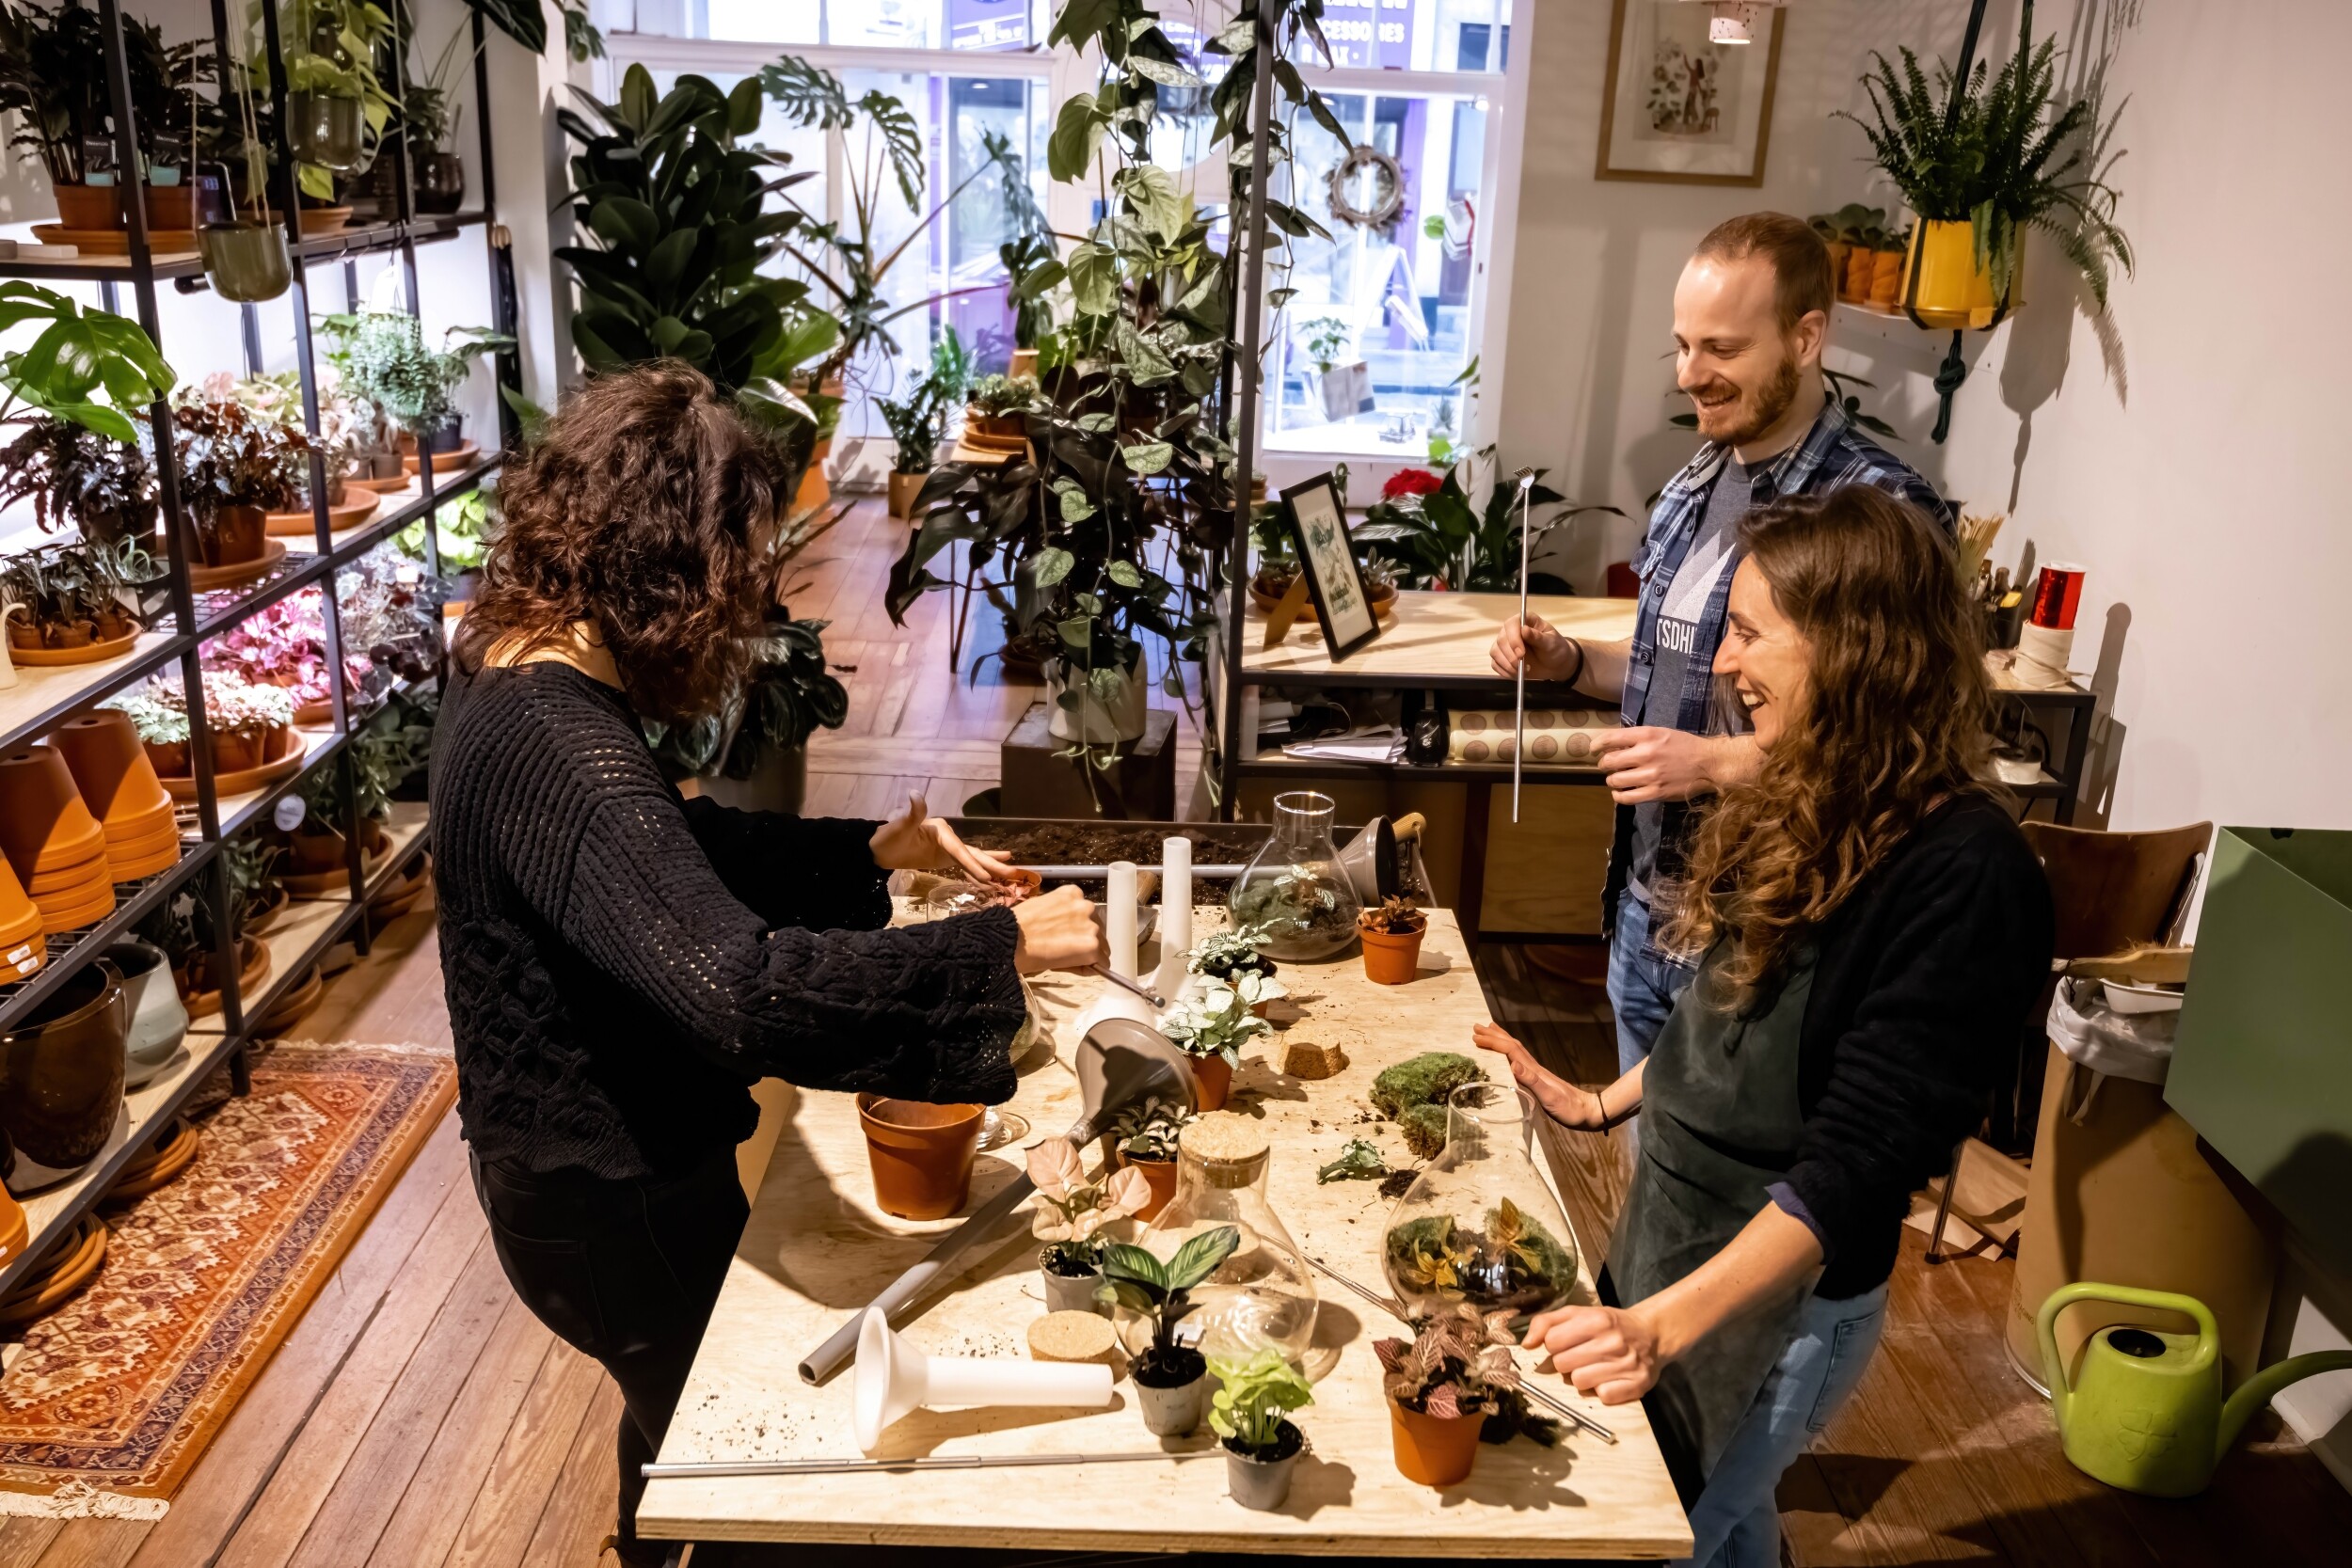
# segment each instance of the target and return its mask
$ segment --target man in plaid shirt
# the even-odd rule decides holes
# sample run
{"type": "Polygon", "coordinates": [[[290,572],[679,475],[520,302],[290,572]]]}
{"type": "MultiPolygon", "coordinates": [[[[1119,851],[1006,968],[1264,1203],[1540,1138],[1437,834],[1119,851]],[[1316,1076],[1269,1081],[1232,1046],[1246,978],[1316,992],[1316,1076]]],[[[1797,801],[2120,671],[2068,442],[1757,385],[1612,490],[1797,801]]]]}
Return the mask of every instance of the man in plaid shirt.
{"type": "Polygon", "coordinates": [[[1729,219],[1707,235],[1684,271],[1674,298],[1678,388],[1692,398],[1706,444],[1662,491],[1634,566],[1642,583],[1635,632],[1626,643],[1571,640],[1538,619],[1506,625],[1490,656],[1499,674],[1515,675],[1523,654],[1531,678],[1570,682],[1594,696],[1620,701],[1624,729],[1602,742],[1602,767],[1619,810],[1604,902],[1612,942],[1608,990],[1617,1026],[1621,1071],[1645,1058],[1694,965],[1659,948],[1653,937],[1671,917],[1688,800],[1754,775],[1758,751],[1736,702],[1720,701],[1712,672],[1737,556],[1736,526],[1747,511],[1781,498],[1865,483],[1911,501],[1949,538],[1953,511],[1917,473],[1859,432],[1824,386],[1820,361],[1835,295],[1826,248],[1803,220],[1769,212],[1729,219]]]}

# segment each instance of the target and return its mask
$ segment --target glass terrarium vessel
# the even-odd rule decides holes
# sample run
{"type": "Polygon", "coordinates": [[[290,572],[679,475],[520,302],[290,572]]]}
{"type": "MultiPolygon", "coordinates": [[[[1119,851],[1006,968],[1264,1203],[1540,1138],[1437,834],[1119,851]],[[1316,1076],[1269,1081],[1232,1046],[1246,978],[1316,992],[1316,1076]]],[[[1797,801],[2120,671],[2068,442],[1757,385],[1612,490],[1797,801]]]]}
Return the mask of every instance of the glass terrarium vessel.
{"type": "Polygon", "coordinates": [[[1314,961],[1337,956],[1355,940],[1359,903],[1352,881],[1342,864],[1330,832],[1335,807],[1331,798],[1312,791],[1292,791],[1276,796],[1274,833],[1234,881],[1228,903],[1234,930],[1250,932],[1257,950],[1278,960],[1314,961]]]}
{"type": "MultiPolygon", "coordinates": [[[[1318,1302],[1309,1265],[1266,1197],[1269,1147],[1264,1131],[1248,1118],[1222,1114],[1200,1117],[1185,1126],[1178,1139],[1178,1172],[1174,1195],[1136,1242],[1165,1263],[1193,1237],[1227,1225],[1239,1229],[1240,1243],[1215,1274],[1189,1292],[1190,1307],[1175,1326],[1174,1340],[1212,1357],[1244,1360],[1270,1345],[1295,1365],[1301,1363],[1312,1339],[1318,1302]]],[[[1138,1356],[1152,1345],[1153,1322],[1122,1307],[1115,1314],[1115,1327],[1128,1354],[1138,1356]]]]}
{"type": "Polygon", "coordinates": [[[1464,1084],[1449,1096],[1447,1140],[1439,1153],[1422,1169],[1391,1214],[1383,1246],[1384,1272],[1399,1301],[1414,1319],[1469,1305],[1484,1314],[1531,1315],[1566,1303],[1577,1282],[1579,1263],[1575,1240],[1560,1206],[1535,1167],[1529,1145],[1534,1102],[1513,1084],[1464,1084]]]}

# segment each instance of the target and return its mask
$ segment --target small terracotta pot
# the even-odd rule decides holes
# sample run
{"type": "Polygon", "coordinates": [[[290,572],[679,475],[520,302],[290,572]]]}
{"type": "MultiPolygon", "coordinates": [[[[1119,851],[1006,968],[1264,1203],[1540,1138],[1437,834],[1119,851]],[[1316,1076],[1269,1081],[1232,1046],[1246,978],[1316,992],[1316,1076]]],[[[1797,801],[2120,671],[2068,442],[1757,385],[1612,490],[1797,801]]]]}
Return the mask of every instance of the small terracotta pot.
{"type": "Polygon", "coordinates": [[[1380,932],[1359,927],[1365,975],[1375,984],[1400,985],[1411,982],[1417,974],[1419,953],[1427,929],[1400,934],[1380,932]]]}
{"type": "Polygon", "coordinates": [[[956,1213],[966,1204],[984,1108],[971,1103],[941,1105],[860,1094],[857,1101],[861,1125],[865,1132],[878,1206],[894,1216],[914,1220],[941,1220],[956,1213]]]}
{"type": "Polygon", "coordinates": [[[0,982],[24,979],[39,971],[46,958],[46,943],[40,912],[4,858],[0,860],[0,982]]]}
{"type": "Polygon", "coordinates": [[[28,888],[41,872],[80,865],[103,847],[103,831],[84,803],[62,754],[47,746],[27,745],[0,756],[0,848],[20,879],[28,888]]]}
{"type": "Polygon", "coordinates": [[[120,973],[103,957],[81,970],[0,1039],[0,1118],[17,1156],[10,1181],[22,1191],[28,1174],[40,1185],[86,1164],[104,1148],[122,1101],[125,1056],[130,1014],[120,973]],[[26,1171],[27,1162],[48,1168],[39,1175],[26,1171]]]}
{"type": "Polygon", "coordinates": [[[143,749],[157,778],[188,778],[194,776],[188,741],[167,743],[142,742],[143,749]]]}
{"type": "Polygon", "coordinates": [[[194,230],[193,187],[185,183],[168,186],[147,185],[144,189],[147,222],[151,238],[164,234],[183,236],[194,230]]]}
{"type": "Polygon", "coordinates": [[[86,620],[76,620],[69,622],[49,624],[45,629],[46,645],[56,649],[68,649],[87,647],[96,639],[93,624],[86,620]]]}
{"type": "Polygon", "coordinates": [[[1899,298],[1905,252],[1898,249],[1873,252],[1871,280],[1867,297],[1870,304],[1883,308],[1892,308],[1899,298]]]}
{"type": "Polygon", "coordinates": [[[220,730],[212,735],[212,756],[215,775],[247,770],[260,767],[263,759],[262,746],[266,732],[220,730]]]}
{"type": "Polygon", "coordinates": [[[1406,1409],[1390,1399],[1393,1451],[1400,1474],[1415,1483],[1440,1488],[1456,1484],[1469,1477],[1475,1464],[1484,1419],[1482,1415],[1464,1416],[1448,1420],[1406,1409]]]}
{"type": "Polygon", "coordinates": [[[104,230],[121,228],[124,222],[117,187],[58,183],[53,187],[61,228],[74,230],[104,230]]]}
{"type": "Polygon", "coordinates": [[[163,788],[127,713],[103,707],[70,721],[52,733],[51,743],[65,759],[86,807],[102,821],[111,826],[126,825],[169,808],[169,797],[163,788]]]}
{"type": "Polygon", "coordinates": [[[1148,1222],[1154,1219],[1172,1198],[1176,1186],[1178,1166],[1176,1161],[1144,1161],[1128,1159],[1124,1163],[1142,1172],[1151,1190],[1151,1201],[1136,1214],[1138,1221],[1148,1222]]]}
{"type": "Polygon", "coordinates": [[[1197,1110],[1203,1113],[1217,1111],[1223,1108],[1229,1097],[1234,1069],[1222,1055],[1194,1056],[1188,1058],[1196,1086],[1197,1110]]]}
{"type": "Polygon", "coordinates": [[[221,566],[240,564],[260,559],[267,547],[267,513],[258,506],[226,505],[215,510],[212,530],[199,531],[204,566],[221,566]]]}

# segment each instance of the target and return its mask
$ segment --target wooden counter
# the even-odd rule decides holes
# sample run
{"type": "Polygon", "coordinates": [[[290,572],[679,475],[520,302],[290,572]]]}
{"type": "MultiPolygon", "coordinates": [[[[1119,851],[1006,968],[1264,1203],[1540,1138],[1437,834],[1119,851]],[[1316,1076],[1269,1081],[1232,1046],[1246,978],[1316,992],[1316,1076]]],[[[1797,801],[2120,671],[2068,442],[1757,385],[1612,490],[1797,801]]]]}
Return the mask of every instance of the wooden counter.
{"type": "MultiPolygon", "coordinates": [[[[1336,665],[1330,659],[1318,626],[1295,624],[1274,649],[1263,649],[1266,616],[1252,602],[1244,626],[1243,663],[1245,682],[1274,681],[1340,685],[1410,687],[1509,684],[1491,668],[1488,650],[1505,622],[1518,613],[1517,594],[1402,591],[1393,619],[1383,623],[1380,636],[1336,665]]],[[[1598,641],[1627,640],[1634,632],[1635,600],[1534,594],[1529,601],[1530,614],[1572,636],[1598,641]]]]}
{"type": "MultiPolygon", "coordinates": [[[[1572,1430],[1550,1450],[1524,1439],[1483,1448],[1470,1480],[1442,1492],[1408,1483],[1397,1473],[1371,1338],[1400,1332],[1393,1322],[1336,1286],[1317,1281],[1322,1297],[1311,1364],[1318,1402],[1298,1415],[1311,1447],[1281,1512],[1248,1513],[1227,1497],[1223,1459],[1011,1470],[651,1481],[638,1522],[647,1537],[1127,1551],[1204,1550],[1495,1558],[1670,1558],[1688,1553],[1692,1538],[1640,1405],[1585,1405],[1619,1436],[1613,1447],[1572,1430]]],[[[814,1389],[798,1379],[797,1363],[948,1228],[880,1215],[850,1097],[792,1090],[788,1117],[660,1456],[663,1463],[856,1457],[849,1417],[854,1372],[814,1389]]],[[[1383,1290],[1377,1256],[1389,1205],[1367,1181],[1316,1185],[1313,1171],[1353,1135],[1371,1136],[1396,1165],[1409,1163],[1392,1124],[1366,1122],[1368,1085],[1380,1068],[1428,1048],[1463,1049],[1487,1011],[1451,913],[1434,911],[1420,977],[1407,988],[1372,987],[1355,955],[1329,965],[1283,967],[1302,1034],[1342,1043],[1351,1061],[1340,1077],[1311,1084],[1283,1078],[1254,1052],[1238,1073],[1232,1107],[1263,1117],[1273,1136],[1272,1199],[1303,1251],[1383,1290]]],[[[1113,1409],[1089,1413],[1001,1409],[916,1413],[887,1430],[883,1455],[1140,1450],[1152,1448],[1123,1379],[1113,1409]]],[[[1043,1310],[1033,1241],[1023,1231],[903,1327],[908,1339],[934,1354],[1023,1356],[1026,1324],[1043,1310]]],[[[1069,1022],[1104,982],[1057,974],[1037,987],[1047,1039],[1024,1061],[1015,1109],[1040,1136],[1065,1129],[1078,1112],[1069,1022]]],[[[1017,1174],[1018,1148],[982,1154],[972,1189],[976,1204],[1017,1174]]],[[[1222,925],[1222,911],[1202,909],[1198,932],[1222,925]]],[[[1209,1448],[1207,1428],[1179,1448],[1209,1448]]]]}

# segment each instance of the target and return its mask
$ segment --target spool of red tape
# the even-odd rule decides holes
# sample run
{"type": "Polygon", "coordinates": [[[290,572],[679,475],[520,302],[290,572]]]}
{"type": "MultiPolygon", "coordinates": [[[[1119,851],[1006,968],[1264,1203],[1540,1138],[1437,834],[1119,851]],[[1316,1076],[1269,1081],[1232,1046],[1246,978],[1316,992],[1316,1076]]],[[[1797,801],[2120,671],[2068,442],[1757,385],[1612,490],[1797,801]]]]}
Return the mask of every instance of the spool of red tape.
{"type": "Polygon", "coordinates": [[[2040,568],[2028,616],[2029,624],[2050,629],[2074,630],[2087,567],[2078,563],[2057,562],[2043,564],[2040,568]]]}

